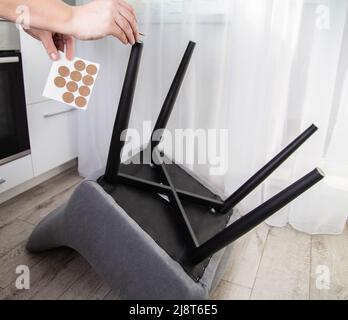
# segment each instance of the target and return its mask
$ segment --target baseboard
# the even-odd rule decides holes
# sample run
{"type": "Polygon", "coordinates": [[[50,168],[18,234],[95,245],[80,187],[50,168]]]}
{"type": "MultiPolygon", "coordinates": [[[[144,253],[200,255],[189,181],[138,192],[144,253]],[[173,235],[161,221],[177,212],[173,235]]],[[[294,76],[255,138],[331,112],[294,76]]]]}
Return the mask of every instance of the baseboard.
{"type": "Polygon", "coordinates": [[[5,202],[14,197],[36,186],[69,169],[75,166],[77,166],[77,159],[74,159],[70,161],[45,173],[40,175],[17,186],[0,194],[0,204],[5,202]]]}

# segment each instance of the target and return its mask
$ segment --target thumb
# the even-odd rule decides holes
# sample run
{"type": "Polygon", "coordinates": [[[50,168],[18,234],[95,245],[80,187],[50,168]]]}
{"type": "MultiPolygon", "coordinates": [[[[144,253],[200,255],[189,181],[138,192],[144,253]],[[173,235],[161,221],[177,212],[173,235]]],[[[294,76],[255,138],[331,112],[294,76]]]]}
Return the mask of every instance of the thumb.
{"type": "Polygon", "coordinates": [[[48,32],[41,37],[41,41],[49,56],[51,60],[55,61],[59,59],[59,53],[57,48],[53,40],[52,33],[48,32]]]}

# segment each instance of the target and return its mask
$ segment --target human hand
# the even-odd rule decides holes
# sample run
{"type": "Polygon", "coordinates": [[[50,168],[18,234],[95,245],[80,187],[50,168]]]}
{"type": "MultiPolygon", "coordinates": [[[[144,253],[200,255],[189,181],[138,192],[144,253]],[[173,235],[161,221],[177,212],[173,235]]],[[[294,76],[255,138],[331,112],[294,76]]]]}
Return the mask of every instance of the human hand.
{"type": "Polygon", "coordinates": [[[129,43],[133,45],[139,39],[139,35],[135,11],[128,3],[122,0],[95,0],[87,4],[73,7],[71,25],[72,35],[76,38],[82,40],[94,40],[103,38],[109,35],[116,37],[125,44],[129,43]]]}
{"type": "Polygon", "coordinates": [[[59,60],[59,55],[60,57],[59,51],[64,52],[65,48],[67,60],[72,60],[74,57],[74,40],[72,36],[69,36],[33,28],[29,29],[24,29],[27,33],[36,39],[41,41],[49,56],[53,61],[59,60]]]}

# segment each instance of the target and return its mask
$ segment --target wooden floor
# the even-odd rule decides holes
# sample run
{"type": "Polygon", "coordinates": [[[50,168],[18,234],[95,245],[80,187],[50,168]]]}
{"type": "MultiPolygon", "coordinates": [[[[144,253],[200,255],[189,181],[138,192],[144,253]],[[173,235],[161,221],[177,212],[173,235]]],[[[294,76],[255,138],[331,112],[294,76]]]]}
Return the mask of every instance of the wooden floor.
{"type": "MultiPolygon", "coordinates": [[[[296,231],[290,228],[270,228],[265,223],[237,241],[226,274],[211,298],[216,299],[348,299],[348,230],[341,236],[310,236],[296,231]],[[322,268],[327,268],[330,272],[330,288],[319,290],[317,286],[322,268]]],[[[81,256],[69,249],[58,249],[47,253],[32,255],[25,251],[25,244],[32,230],[41,219],[68,199],[76,186],[81,180],[74,168],[5,203],[0,206],[0,299],[117,299],[107,284],[101,280],[81,256]],[[14,286],[17,277],[16,270],[17,265],[26,265],[30,268],[31,280],[31,290],[19,290],[14,286]]]]}

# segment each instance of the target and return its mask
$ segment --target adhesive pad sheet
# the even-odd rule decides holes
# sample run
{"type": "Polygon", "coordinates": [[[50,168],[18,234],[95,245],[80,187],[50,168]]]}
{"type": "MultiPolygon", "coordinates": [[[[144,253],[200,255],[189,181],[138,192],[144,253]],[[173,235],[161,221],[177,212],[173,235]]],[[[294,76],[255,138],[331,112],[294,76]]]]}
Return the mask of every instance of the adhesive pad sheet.
{"type": "Polygon", "coordinates": [[[53,62],[48,78],[43,94],[43,96],[66,104],[81,110],[86,110],[88,105],[89,100],[92,93],[99,69],[99,64],[79,58],[74,58],[74,60],[67,60],[64,56],[58,61],[53,62]]]}

